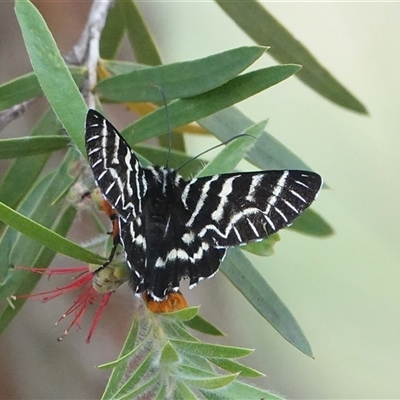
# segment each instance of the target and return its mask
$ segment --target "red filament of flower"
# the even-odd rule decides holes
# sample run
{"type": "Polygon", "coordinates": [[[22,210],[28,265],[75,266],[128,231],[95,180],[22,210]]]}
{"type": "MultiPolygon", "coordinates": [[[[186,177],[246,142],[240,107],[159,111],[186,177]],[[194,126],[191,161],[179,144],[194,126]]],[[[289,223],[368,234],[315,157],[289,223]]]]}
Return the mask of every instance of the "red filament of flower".
{"type": "Polygon", "coordinates": [[[56,323],[57,326],[61,320],[74,313],[73,319],[66,330],[58,339],[59,342],[66,336],[71,328],[75,325],[80,329],[80,323],[88,305],[95,303],[99,296],[101,296],[101,302],[96,312],[87,337],[86,342],[89,343],[103,311],[108,302],[112,292],[101,295],[93,288],[92,283],[93,275],[86,265],[81,267],[65,268],[56,269],[48,268],[33,268],[15,267],[19,269],[25,269],[44,275],[56,275],[80,272],[80,274],[70,283],[64,286],[56,288],[52,290],[39,293],[17,296],[17,298],[26,298],[39,299],[45,302],[76,289],[81,289],[78,297],[73,304],[56,323]]]}
{"type": "Polygon", "coordinates": [[[112,293],[113,292],[108,292],[102,295],[102,297],[101,302],[96,312],[90,328],[89,333],[86,340],[86,343],[89,343],[99,321],[101,315],[109,300],[112,293]]]}
{"type": "Polygon", "coordinates": [[[60,341],[66,336],[71,328],[75,325],[80,329],[80,323],[88,305],[93,304],[96,300],[98,296],[97,292],[90,286],[84,289],[78,297],[73,304],[57,322],[56,325],[63,319],[70,315],[70,314],[74,313],[74,317],[67,329],[65,330],[63,335],[57,339],[60,341]]]}
{"type": "MultiPolygon", "coordinates": [[[[53,290],[32,294],[17,296],[17,298],[27,298],[40,299],[44,302],[48,301],[73,290],[78,288],[82,288],[92,281],[92,273],[85,267],[86,272],[79,276],[78,279],[74,279],[71,283],[61,287],[57,287],[53,290]]],[[[32,270],[32,272],[35,272],[48,275],[46,274],[52,275],[53,271],[57,271],[56,274],[76,272],[80,270],[76,269],[69,272],[60,272],[55,269],[50,270],[52,271],[46,270],[45,272],[32,270]]]]}

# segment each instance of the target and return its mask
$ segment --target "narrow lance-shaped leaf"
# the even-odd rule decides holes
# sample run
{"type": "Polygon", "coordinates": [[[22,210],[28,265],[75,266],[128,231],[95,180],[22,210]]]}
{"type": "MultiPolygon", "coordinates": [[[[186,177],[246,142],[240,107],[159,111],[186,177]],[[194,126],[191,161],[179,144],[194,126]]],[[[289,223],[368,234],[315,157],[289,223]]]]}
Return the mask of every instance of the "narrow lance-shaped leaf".
{"type": "Polygon", "coordinates": [[[228,143],[222,151],[209,163],[201,170],[198,176],[202,177],[216,174],[220,174],[232,172],[237,165],[247,153],[249,149],[253,147],[265,128],[267,121],[263,121],[250,127],[243,132],[243,136],[237,138],[228,143]]]}
{"type": "MultiPolygon", "coordinates": [[[[77,211],[71,207],[67,208],[65,212],[62,211],[67,190],[74,179],[68,174],[70,164],[76,160],[78,153],[71,149],[66,155],[60,166],[35,184],[18,208],[17,216],[24,215],[24,219],[16,221],[35,234],[36,230],[30,226],[25,226],[25,222],[33,220],[48,228],[52,235],[57,234],[61,237],[65,236],[77,211]]],[[[16,231],[8,226],[0,243],[0,254],[7,253],[7,262],[0,265],[0,274],[10,273],[10,265],[26,267],[37,267],[46,268],[53,259],[55,252],[43,246],[37,241],[16,231]],[[9,250],[4,251],[4,246],[10,246],[9,250]]],[[[15,287],[7,287],[16,295],[28,295],[33,289],[41,276],[26,273],[20,275],[15,287]]],[[[7,307],[2,314],[0,321],[3,330],[19,310],[24,301],[20,299],[14,307],[7,307]]],[[[11,210],[12,214],[7,216],[15,223],[15,211],[11,210]]],[[[42,237],[45,246],[48,245],[46,239],[42,237]]],[[[4,210],[2,206],[3,215],[4,210]]]]}
{"type": "Polygon", "coordinates": [[[311,209],[308,209],[300,215],[288,229],[308,235],[313,236],[322,237],[326,237],[334,234],[334,230],[321,216],[311,209]]]}
{"type": "Polygon", "coordinates": [[[238,374],[231,374],[229,375],[198,379],[185,379],[185,382],[190,385],[197,387],[198,388],[211,390],[209,389],[218,389],[223,387],[226,386],[237,378],[238,374]]]}
{"type": "Polygon", "coordinates": [[[254,350],[230,346],[225,346],[206,343],[196,342],[192,342],[177,340],[170,340],[170,343],[180,352],[188,353],[205,357],[215,357],[234,358],[238,358],[243,357],[250,354],[254,350]]]}
{"type": "Polygon", "coordinates": [[[149,374],[150,367],[154,359],[154,353],[150,352],[145,358],[125,382],[119,389],[112,397],[103,397],[102,400],[111,399],[118,399],[127,397],[130,398],[135,398],[133,397],[128,397],[132,392],[136,386],[146,374],[149,374]]]}
{"type": "Polygon", "coordinates": [[[132,72],[140,69],[151,68],[151,66],[146,65],[132,62],[116,60],[101,59],[99,62],[102,67],[108,71],[113,75],[128,74],[132,72]]]}
{"type": "Polygon", "coordinates": [[[65,149],[70,141],[69,137],[57,136],[38,136],[32,137],[24,137],[13,139],[0,139],[0,159],[6,159],[20,157],[24,157],[52,152],[58,150],[65,149]]]}
{"type": "Polygon", "coordinates": [[[184,322],[185,325],[194,330],[196,330],[202,333],[210,335],[219,336],[226,336],[223,332],[199,315],[197,315],[192,319],[184,322]]]}
{"type": "MultiPolygon", "coordinates": [[[[289,168],[290,169],[310,170],[312,169],[295,154],[266,131],[264,131],[260,138],[248,152],[245,159],[262,170],[277,170],[289,168]]],[[[251,120],[235,107],[229,107],[205,118],[200,119],[198,123],[214,135],[221,141],[225,141],[241,133],[250,127],[254,125],[254,121],[251,120]]]]}
{"type": "MultiPolygon", "coordinates": [[[[171,102],[168,106],[168,111],[170,119],[170,128],[173,129],[212,114],[220,110],[228,107],[247,98],[280,82],[289,77],[298,71],[300,67],[296,65],[285,65],[283,66],[276,66],[258,70],[241,75],[221,86],[208,92],[190,98],[182,99],[171,102]]],[[[168,124],[166,124],[164,107],[163,107],[142,118],[133,124],[124,129],[121,133],[131,145],[138,142],[166,133],[168,124]]]]}
{"type": "Polygon", "coordinates": [[[198,314],[199,308],[200,307],[190,307],[176,311],[163,314],[163,317],[177,319],[175,320],[184,321],[188,321],[192,319],[198,314]]]}
{"type": "Polygon", "coordinates": [[[120,22],[124,20],[124,9],[122,1],[115,1],[114,5],[108,10],[108,12],[105,24],[101,33],[100,46],[100,54],[101,58],[106,59],[113,59],[117,54],[125,32],[125,24],[120,22]]]}
{"type": "MultiPolygon", "coordinates": [[[[71,150],[67,154],[61,164],[58,168],[35,183],[18,208],[19,215],[23,214],[27,220],[31,219],[50,229],[58,219],[66,192],[73,182],[73,178],[69,174],[70,163],[76,160],[77,152],[71,150]]],[[[0,243],[0,254],[6,254],[8,250],[3,248],[3,245],[7,246],[10,245],[9,263],[19,266],[34,266],[32,256],[36,255],[41,249],[41,243],[31,239],[8,227],[3,235],[3,239],[0,243]]],[[[0,262],[0,273],[3,274],[3,266],[0,262]]],[[[7,272],[8,265],[5,266],[7,272]]]]}
{"type": "Polygon", "coordinates": [[[121,365],[126,365],[126,362],[130,359],[143,347],[147,340],[149,336],[147,333],[146,337],[141,340],[139,344],[136,345],[133,349],[128,352],[125,352],[123,356],[118,357],[118,359],[98,366],[99,369],[108,369],[116,367],[118,367],[121,365]]]}
{"type": "Polygon", "coordinates": [[[177,382],[176,387],[177,385],[175,392],[175,396],[179,396],[179,398],[187,400],[198,400],[198,398],[185,384],[181,382],[177,382]]]}
{"type": "Polygon", "coordinates": [[[241,247],[241,249],[257,255],[265,257],[273,255],[275,251],[274,250],[275,242],[276,244],[279,240],[280,242],[280,237],[278,233],[275,233],[267,238],[260,241],[254,242],[249,243],[241,247]]]}
{"type": "Polygon", "coordinates": [[[134,1],[130,0],[117,0],[123,4],[125,19],[125,24],[128,33],[128,37],[137,60],[139,63],[151,65],[158,65],[162,63],[158,51],[149,31],[134,1]]]}
{"type": "Polygon", "coordinates": [[[268,400],[283,400],[283,398],[272,393],[266,390],[261,389],[236,380],[228,385],[218,390],[218,392],[208,391],[201,389],[199,390],[205,398],[209,400],[232,399],[261,400],[259,399],[268,400]]]}
{"type": "Polygon", "coordinates": [[[160,366],[167,365],[178,363],[179,359],[179,355],[173,347],[169,342],[167,342],[161,354],[160,361],[160,366]]]}
{"type": "Polygon", "coordinates": [[[119,75],[103,80],[96,86],[97,93],[106,99],[118,102],[160,102],[162,99],[160,87],[168,101],[178,98],[190,97],[213,89],[231,80],[253,63],[265,52],[265,48],[252,46],[234,49],[200,59],[140,69],[127,74],[119,75]]]}
{"type": "MultiPolygon", "coordinates": [[[[160,385],[159,386],[155,392],[154,400],[165,400],[166,396],[167,389],[166,387],[166,383],[164,383],[160,385]]],[[[191,398],[187,399],[190,400],[190,399],[191,398]]]]}
{"type": "Polygon", "coordinates": [[[143,394],[150,391],[154,391],[158,388],[160,379],[161,378],[157,375],[156,375],[138,388],[128,391],[124,394],[121,396],[118,392],[115,398],[117,400],[129,400],[138,398],[143,394]]]}
{"type": "MultiPolygon", "coordinates": [[[[10,271],[16,279],[10,286],[8,283],[8,292],[7,296],[21,294],[26,295],[31,293],[42,276],[38,274],[31,274],[26,271],[19,271],[15,269],[10,271]]],[[[28,256],[33,261],[28,264],[31,266],[47,267],[51,262],[55,256],[55,252],[43,246],[39,252],[31,252],[26,255],[28,256]]],[[[0,314],[0,334],[3,332],[20,310],[27,299],[21,299],[11,306],[10,305],[0,314]]],[[[66,235],[73,221],[76,214],[76,209],[69,207],[62,213],[61,217],[53,227],[55,232],[61,235],[66,235]]]]}
{"type": "MultiPolygon", "coordinates": [[[[15,209],[20,201],[33,186],[35,181],[39,175],[48,159],[49,154],[43,154],[45,155],[34,156],[23,159],[16,159],[7,172],[0,184],[0,201],[15,209]],[[29,168],[25,167],[29,164],[29,168]],[[18,181],[18,185],[14,184],[18,181]]],[[[48,110],[34,127],[30,136],[47,135],[54,135],[60,130],[60,126],[55,115],[52,110],[48,110]]]]}
{"type": "Polygon", "coordinates": [[[229,372],[239,373],[243,377],[247,377],[252,378],[264,376],[264,374],[254,369],[237,362],[229,359],[219,358],[210,358],[211,362],[221,368],[229,372]]]}
{"type": "MultiPolygon", "coordinates": [[[[11,227],[7,226],[2,236],[0,243],[0,252],[3,261],[0,265],[0,281],[6,280],[6,276],[10,273],[10,266],[15,265],[16,263],[22,266],[26,265],[31,266],[36,256],[35,254],[26,251],[22,252],[20,251],[18,259],[14,259],[13,252],[20,237],[20,233],[11,227]]],[[[54,174],[49,174],[34,185],[29,193],[22,203],[19,208],[23,213],[24,211],[28,214],[34,213],[42,199],[43,194],[48,188],[54,174]]],[[[36,252],[40,247],[37,242],[33,242],[37,245],[36,252]]],[[[57,208],[62,206],[58,204],[57,208]]]]}
{"type": "MultiPolygon", "coordinates": [[[[11,107],[15,105],[34,98],[42,94],[43,93],[36,76],[33,72],[19,77],[0,86],[0,111],[11,107]]],[[[75,82],[79,85],[84,75],[84,69],[81,67],[70,66],[68,67],[75,82]]]]}
{"type": "Polygon", "coordinates": [[[216,0],[220,7],[257,43],[264,46],[271,46],[270,54],[281,63],[286,63],[291,62],[303,65],[303,69],[296,76],[317,92],[335,103],[352,110],[361,113],[367,113],[365,106],[329,73],[304,46],[264,8],[262,4],[255,0],[238,1],[232,0],[216,0]]]}
{"type": "Polygon", "coordinates": [[[17,0],[15,9],[32,66],[44,93],[56,114],[82,154],[85,154],[85,149],[83,135],[83,129],[86,112],[86,106],[80,93],[67,67],[43,18],[33,4],[27,0],[17,0]]]}
{"type": "MultiPolygon", "coordinates": [[[[119,385],[125,374],[125,369],[128,363],[129,359],[124,360],[126,361],[120,363],[114,367],[112,372],[107,383],[107,385],[102,397],[102,400],[112,397],[118,390],[119,385]]],[[[140,323],[137,317],[133,319],[132,325],[119,355],[118,359],[122,358],[128,354],[134,349],[138,334],[139,330],[140,323]]]]}
{"type": "Polygon", "coordinates": [[[221,266],[221,270],[250,303],[278,332],[285,339],[305,354],[312,357],[312,351],[309,343],[299,325],[291,313],[288,309],[262,276],[237,247],[229,250],[225,259],[221,266]]]}
{"type": "Polygon", "coordinates": [[[47,247],[55,251],[85,262],[97,264],[101,264],[107,260],[87,250],[43,226],[10,208],[3,203],[0,203],[0,220],[17,230],[47,247]]]}

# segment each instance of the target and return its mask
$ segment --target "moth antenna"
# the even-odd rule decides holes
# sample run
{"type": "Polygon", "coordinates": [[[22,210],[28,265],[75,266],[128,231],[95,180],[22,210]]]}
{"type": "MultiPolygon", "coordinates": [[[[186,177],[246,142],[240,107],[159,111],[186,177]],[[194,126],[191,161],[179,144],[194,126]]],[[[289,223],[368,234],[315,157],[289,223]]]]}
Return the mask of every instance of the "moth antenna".
{"type": "Polygon", "coordinates": [[[172,143],[172,134],[170,122],[169,113],[165,92],[161,86],[154,84],[152,85],[157,88],[158,88],[161,94],[164,106],[166,117],[167,128],[168,134],[168,150],[166,162],[166,167],[169,168],[170,155],[171,151],[172,143]]]}
{"type": "Polygon", "coordinates": [[[245,134],[240,134],[235,136],[208,149],[195,156],[176,169],[177,173],[179,171],[191,162],[197,159],[208,152],[218,148],[219,147],[229,144],[232,141],[242,137],[251,137],[255,140],[257,139],[253,136],[249,134],[243,133],[245,134]]]}

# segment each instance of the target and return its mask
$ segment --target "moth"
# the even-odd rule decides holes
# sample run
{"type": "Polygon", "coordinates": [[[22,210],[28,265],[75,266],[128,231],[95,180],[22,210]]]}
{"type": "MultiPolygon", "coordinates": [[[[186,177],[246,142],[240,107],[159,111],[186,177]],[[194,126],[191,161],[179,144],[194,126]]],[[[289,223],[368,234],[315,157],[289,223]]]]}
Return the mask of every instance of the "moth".
{"type": "Polygon", "coordinates": [[[154,301],[162,301],[172,292],[178,291],[181,278],[189,278],[191,288],[203,279],[212,277],[216,272],[228,248],[263,239],[289,225],[313,202],[322,185],[322,179],[317,173],[295,170],[277,170],[241,173],[232,173],[185,180],[177,171],[161,166],[142,167],[134,153],[113,125],[94,109],[87,112],[85,141],[88,158],[97,184],[106,199],[118,213],[119,240],[124,249],[130,273],[130,284],[136,294],[147,293],[154,301]]]}

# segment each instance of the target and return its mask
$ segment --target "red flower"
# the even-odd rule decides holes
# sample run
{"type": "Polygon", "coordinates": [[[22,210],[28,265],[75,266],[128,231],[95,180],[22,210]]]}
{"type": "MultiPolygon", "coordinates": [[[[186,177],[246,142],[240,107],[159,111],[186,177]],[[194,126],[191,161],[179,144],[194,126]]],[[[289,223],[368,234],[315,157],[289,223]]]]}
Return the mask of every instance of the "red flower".
{"type": "Polygon", "coordinates": [[[80,323],[85,312],[88,306],[95,303],[101,298],[100,303],[96,312],[87,337],[86,342],[89,343],[103,311],[108,302],[113,291],[126,280],[115,276],[118,269],[110,266],[103,268],[96,266],[96,270],[92,272],[90,267],[86,266],[79,267],[65,268],[33,268],[15,267],[19,269],[26,269],[32,272],[50,276],[55,275],[75,273],[80,272],[80,274],[70,283],[64,286],[58,287],[52,290],[34,294],[18,296],[15,298],[30,298],[46,302],[73,290],[80,289],[79,295],[72,305],[57,322],[56,325],[63,319],[73,314],[73,319],[68,327],[58,339],[60,341],[66,336],[71,328],[75,325],[80,329],[80,323]]]}
{"type": "MultiPolygon", "coordinates": [[[[74,325],[80,328],[80,324],[84,314],[88,306],[100,301],[87,336],[86,342],[89,343],[104,309],[108,303],[111,295],[121,284],[128,280],[129,272],[128,267],[123,263],[116,263],[101,267],[94,265],[65,268],[35,268],[15,267],[15,268],[46,275],[50,278],[53,275],[75,274],[80,273],[68,284],[51,290],[33,294],[22,295],[14,297],[14,299],[25,298],[29,298],[46,302],[71,291],[79,289],[78,296],[72,305],[59,319],[56,323],[57,326],[61,321],[71,315],[73,315],[72,321],[64,332],[58,339],[59,342],[66,336],[74,325]]],[[[176,311],[188,307],[186,300],[182,294],[178,291],[169,293],[168,297],[160,302],[156,302],[148,295],[144,293],[142,297],[150,311],[154,313],[163,313],[176,311]]]]}

